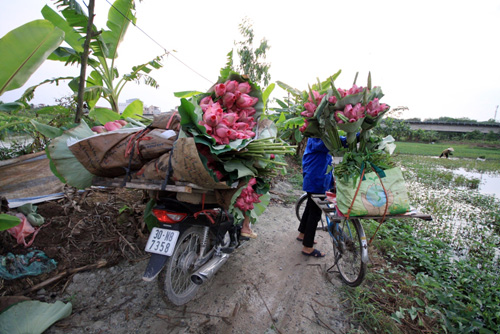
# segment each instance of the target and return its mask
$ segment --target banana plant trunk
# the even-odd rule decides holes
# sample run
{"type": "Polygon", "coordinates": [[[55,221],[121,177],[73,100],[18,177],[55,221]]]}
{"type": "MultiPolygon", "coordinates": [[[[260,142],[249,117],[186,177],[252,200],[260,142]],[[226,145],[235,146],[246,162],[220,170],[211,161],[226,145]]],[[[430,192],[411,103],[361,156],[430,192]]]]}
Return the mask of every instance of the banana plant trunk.
{"type": "Polygon", "coordinates": [[[93,33],[92,30],[94,16],[94,12],[95,0],[89,0],[88,11],[88,15],[87,30],[86,37],[84,45],[84,50],[81,57],[81,67],[79,85],[77,100],[77,109],[75,117],[75,123],[79,124],[83,115],[83,105],[84,93],[86,77],[86,70],[88,59],[90,45],[90,41],[93,33]]]}

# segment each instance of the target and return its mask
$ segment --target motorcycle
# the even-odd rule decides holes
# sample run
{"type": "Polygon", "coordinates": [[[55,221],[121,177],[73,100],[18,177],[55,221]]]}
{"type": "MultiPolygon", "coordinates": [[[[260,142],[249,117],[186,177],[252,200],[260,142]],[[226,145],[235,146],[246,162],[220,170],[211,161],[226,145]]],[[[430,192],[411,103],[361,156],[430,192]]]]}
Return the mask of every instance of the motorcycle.
{"type": "Polygon", "coordinates": [[[151,253],[151,257],[143,275],[143,280],[150,282],[158,276],[160,287],[171,302],[176,305],[183,305],[193,299],[201,285],[211,279],[228,259],[230,255],[246,239],[240,235],[241,224],[234,224],[234,217],[219,206],[212,204],[203,205],[186,203],[170,198],[161,198],[152,211],[159,221],[159,227],[153,227],[144,251],[151,253]]]}

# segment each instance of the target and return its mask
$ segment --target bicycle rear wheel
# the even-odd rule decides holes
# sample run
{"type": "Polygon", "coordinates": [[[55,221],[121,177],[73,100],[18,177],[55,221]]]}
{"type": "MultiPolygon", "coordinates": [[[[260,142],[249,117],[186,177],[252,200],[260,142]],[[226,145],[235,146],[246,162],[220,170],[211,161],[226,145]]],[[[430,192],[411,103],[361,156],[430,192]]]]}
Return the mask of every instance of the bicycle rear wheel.
{"type": "MultiPolygon", "coordinates": [[[[303,214],[306,207],[307,201],[307,193],[303,193],[297,201],[295,205],[295,208],[296,216],[300,223],[303,214]]],[[[324,221],[325,216],[323,212],[321,218],[321,226],[324,227],[325,225],[325,219],[324,221]]]]}
{"type": "Polygon", "coordinates": [[[368,247],[364,231],[359,219],[345,219],[338,223],[329,225],[334,229],[332,238],[335,261],[341,277],[342,281],[346,284],[353,287],[360,285],[365,277],[368,257],[368,247]]]}

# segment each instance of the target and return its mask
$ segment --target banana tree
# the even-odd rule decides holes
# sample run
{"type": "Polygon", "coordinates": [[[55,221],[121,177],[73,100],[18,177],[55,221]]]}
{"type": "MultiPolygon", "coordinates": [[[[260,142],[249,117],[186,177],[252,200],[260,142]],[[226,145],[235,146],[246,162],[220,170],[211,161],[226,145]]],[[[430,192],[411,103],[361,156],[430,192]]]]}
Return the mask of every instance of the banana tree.
{"type": "MultiPolygon", "coordinates": [[[[27,23],[9,32],[0,39],[0,96],[5,92],[22,87],[31,76],[47,58],[62,42],[64,38],[64,32],[46,20],[36,20],[27,23]]],[[[6,103],[1,105],[0,111],[10,111],[23,106],[18,103],[6,103]]]]}
{"type": "MultiPolygon", "coordinates": [[[[119,97],[126,83],[131,81],[142,82],[152,87],[158,88],[157,82],[148,74],[154,69],[162,68],[161,60],[162,56],[157,57],[150,61],[133,67],[130,73],[124,75],[120,78],[115,62],[118,56],[118,48],[124,37],[130,23],[136,24],[134,0],[116,0],[110,8],[108,14],[107,29],[98,30],[93,24],[91,31],[90,53],[87,64],[93,69],[86,79],[85,92],[85,100],[90,109],[94,108],[98,100],[102,98],[108,101],[113,111],[119,114],[119,97]]],[[[65,40],[70,47],[58,47],[48,59],[62,61],[68,64],[80,63],[83,50],[82,44],[85,39],[84,33],[87,27],[88,17],[75,0],[57,0],[57,4],[62,16],[47,6],[42,9],[42,15],[48,20],[65,32],[65,40]]],[[[75,78],[69,85],[76,92],[78,87],[79,78],[75,78]]],[[[142,115],[142,110],[136,112],[142,115]]]]}

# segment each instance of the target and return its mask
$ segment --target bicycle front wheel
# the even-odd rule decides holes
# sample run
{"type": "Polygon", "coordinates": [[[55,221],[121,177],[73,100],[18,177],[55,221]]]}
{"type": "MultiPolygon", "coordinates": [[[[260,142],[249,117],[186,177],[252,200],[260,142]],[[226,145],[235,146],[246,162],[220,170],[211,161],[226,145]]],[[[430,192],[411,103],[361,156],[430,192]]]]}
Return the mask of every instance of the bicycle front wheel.
{"type": "Polygon", "coordinates": [[[353,287],[360,285],[365,277],[368,257],[368,246],[363,228],[359,219],[345,219],[337,224],[333,224],[334,228],[332,240],[335,259],[342,281],[346,284],[353,287]]]}

